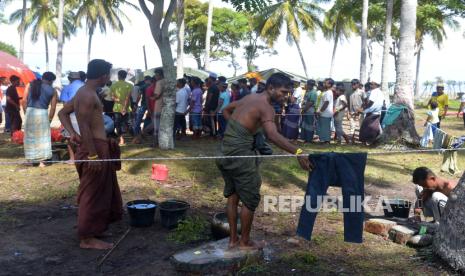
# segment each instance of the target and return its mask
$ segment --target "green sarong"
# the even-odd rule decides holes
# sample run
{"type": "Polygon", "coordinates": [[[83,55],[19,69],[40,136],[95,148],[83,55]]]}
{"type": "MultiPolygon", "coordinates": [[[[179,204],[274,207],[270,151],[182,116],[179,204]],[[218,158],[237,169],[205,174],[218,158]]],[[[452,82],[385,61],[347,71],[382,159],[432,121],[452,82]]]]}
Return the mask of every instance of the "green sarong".
{"type": "MultiPolygon", "coordinates": [[[[237,194],[242,203],[253,212],[258,207],[260,200],[260,195],[261,177],[259,173],[259,169],[258,158],[228,158],[226,159],[218,159],[216,163],[221,172],[225,182],[224,195],[227,198],[233,194],[237,194]]],[[[234,120],[230,119],[226,129],[221,147],[221,151],[224,156],[244,156],[257,155],[254,145],[254,134],[250,133],[248,129],[244,128],[241,124],[234,120]]]]}

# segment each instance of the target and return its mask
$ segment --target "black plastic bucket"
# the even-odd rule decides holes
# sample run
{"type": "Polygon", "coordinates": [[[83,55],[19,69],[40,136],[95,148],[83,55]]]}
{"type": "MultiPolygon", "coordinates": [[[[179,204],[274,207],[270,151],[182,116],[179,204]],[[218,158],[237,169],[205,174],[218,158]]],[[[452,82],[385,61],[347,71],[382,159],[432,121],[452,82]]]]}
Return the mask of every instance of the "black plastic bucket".
{"type": "Polygon", "coordinates": [[[153,225],[156,209],[158,205],[156,202],[149,200],[136,200],[127,203],[127,208],[129,215],[130,221],[130,225],[136,227],[148,227],[153,225]]]}
{"type": "Polygon", "coordinates": [[[412,202],[405,200],[399,199],[395,199],[397,200],[383,200],[383,208],[385,216],[388,217],[408,218],[409,216],[410,210],[412,203],[412,202]],[[388,205],[390,207],[390,211],[388,207],[388,205]]]}
{"type": "Polygon", "coordinates": [[[181,220],[185,219],[187,210],[191,207],[187,202],[178,200],[168,200],[163,202],[159,205],[161,221],[163,227],[170,229],[176,228],[178,224],[181,220]]]}

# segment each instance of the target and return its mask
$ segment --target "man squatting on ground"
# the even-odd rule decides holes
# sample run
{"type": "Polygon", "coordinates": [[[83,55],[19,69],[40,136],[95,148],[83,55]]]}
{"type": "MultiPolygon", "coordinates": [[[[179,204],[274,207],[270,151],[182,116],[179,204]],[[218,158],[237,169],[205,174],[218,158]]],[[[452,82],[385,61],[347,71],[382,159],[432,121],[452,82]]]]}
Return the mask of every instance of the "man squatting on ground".
{"type": "MultiPolygon", "coordinates": [[[[308,157],[301,156],[302,151],[278,133],[274,120],[276,115],[271,102],[284,103],[292,90],[293,84],[290,78],[280,73],[275,73],[268,79],[264,93],[249,95],[238,101],[233,102],[223,110],[223,114],[228,123],[222,144],[222,155],[227,156],[257,155],[257,148],[254,142],[254,136],[263,129],[269,141],[286,151],[290,153],[298,155],[298,160],[302,168],[308,171],[313,167],[308,157]]],[[[227,199],[227,212],[230,229],[230,239],[229,244],[230,248],[237,246],[242,249],[250,249],[264,247],[263,243],[254,242],[249,238],[255,209],[257,208],[260,200],[260,193],[261,179],[258,166],[258,158],[245,158],[237,159],[218,159],[217,165],[221,172],[225,182],[224,195],[227,199]],[[243,204],[240,214],[241,224],[241,239],[237,234],[237,210],[239,199],[243,204]]]]}
{"type": "MultiPolygon", "coordinates": [[[[77,144],[76,159],[94,161],[100,159],[119,159],[120,153],[118,143],[114,140],[108,140],[104,127],[103,108],[97,94],[97,89],[102,87],[109,81],[111,64],[103,60],[93,60],[88,64],[87,75],[87,81],[84,86],[79,89],[76,95],[59,113],[60,121],[71,136],[71,141],[77,144]],[[79,128],[80,135],[73,129],[70,117],[71,112],[75,112],[79,128]]],[[[98,239],[107,229],[109,224],[122,219],[122,200],[116,173],[121,167],[120,162],[84,162],[75,164],[79,176],[80,182],[77,199],[79,205],[78,214],[78,232],[81,248],[98,249],[109,249],[114,245],[98,239]]]]}
{"type": "Polygon", "coordinates": [[[412,183],[416,184],[416,194],[418,199],[415,208],[415,213],[417,214],[421,211],[421,207],[423,207],[424,216],[431,217],[432,215],[436,223],[438,223],[442,213],[453,190],[457,185],[457,181],[444,179],[437,176],[428,168],[424,167],[419,167],[414,170],[412,183]]]}

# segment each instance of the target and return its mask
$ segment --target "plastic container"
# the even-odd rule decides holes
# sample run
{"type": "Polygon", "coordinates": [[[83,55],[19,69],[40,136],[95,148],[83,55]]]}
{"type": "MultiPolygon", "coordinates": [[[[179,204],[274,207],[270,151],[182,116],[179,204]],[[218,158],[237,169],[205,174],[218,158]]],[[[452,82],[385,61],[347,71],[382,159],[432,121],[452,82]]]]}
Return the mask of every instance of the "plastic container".
{"type": "Polygon", "coordinates": [[[152,174],[151,178],[154,180],[161,181],[165,181],[169,178],[168,177],[169,170],[167,166],[162,164],[153,164],[152,167],[152,174]]]}
{"type": "Polygon", "coordinates": [[[156,202],[149,200],[136,200],[127,203],[127,208],[130,220],[130,225],[136,227],[148,227],[153,225],[155,216],[156,209],[158,205],[156,202]]]}
{"type": "Polygon", "coordinates": [[[185,219],[187,211],[191,206],[187,202],[178,200],[168,200],[160,203],[159,207],[162,226],[166,228],[171,229],[176,228],[178,224],[181,220],[185,219]]]}
{"type": "Polygon", "coordinates": [[[388,217],[408,218],[409,217],[410,209],[412,205],[412,202],[405,200],[399,199],[395,199],[397,200],[383,200],[383,208],[385,216],[388,217]],[[390,206],[391,212],[388,207],[388,206],[390,206]]]}
{"type": "MultiPolygon", "coordinates": [[[[211,224],[211,229],[212,235],[215,240],[220,240],[230,236],[230,229],[227,217],[227,214],[224,212],[219,212],[221,213],[216,213],[213,217],[211,224]]],[[[241,232],[241,226],[239,217],[238,215],[237,222],[237,233],[240,234],[241,232]]]]}

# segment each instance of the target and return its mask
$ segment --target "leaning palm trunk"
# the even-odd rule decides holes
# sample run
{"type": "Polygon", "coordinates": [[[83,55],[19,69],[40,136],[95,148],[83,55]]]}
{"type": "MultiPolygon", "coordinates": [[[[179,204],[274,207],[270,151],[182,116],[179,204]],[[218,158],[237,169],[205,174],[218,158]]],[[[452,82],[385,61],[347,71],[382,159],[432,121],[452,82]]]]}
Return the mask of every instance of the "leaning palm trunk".
{"type": "Polygon", "coordinates": [[[380,141],[387,143],[404,143],[415,146],[419,144],[419,137],[415,127],[415,121],[413,99],[413,90],[414,64],[415,58],[414,54],[415,44],[416,20],[416,14],[417,0],[403,0],[401,8],[400,35],[398,65],[398,69],[396,73],[396,82],[394,98],[394,104],[403,105],[407,107],[395,121],[392,125],[386,127],[380,141]]]}
{"type": "Polygon", "coordinates": [[[381,89],[384,94],[385,100],[389,100],[389,92],[388,79],[389,65],[388,67],[390,53],[391,41],[391,32],[392,26],[393,8],[394,0],[387,0],[387,4],[386,21],[384,37],[383,56],[382,61],[381,84],[381,89]]]}
{"type": "Polygon", "coordinates": [[[448,201],[443,214],[440,220],[440,224],[437,232],[434,238],[433,247],[435,253],[450,264],[455,269],[465,273],[465,210],[462,205],[465,201],[465,172],[461,178],[457,186],[453,191],[448,201]]]}
{"type": "Polygon", "coordinates": [[[176,74],[178,79],[183,77],[184,73],[184,45],[185,31],[184,10],[184,0],[178,0],[177,3],[177,26],[178,30],[177,35],[177,74],[176,74]]]}
{"type": "Polygon", "coordinates": [[[416,66],[415,83],[415,87],[414,94],[415,98],[419,96],[420,92],[420,77],[419,79],[420,71],[421,57],[422,45],[420,44],[418,48],[416,66]]]}
{"type": "Polygon", "coordinates": [[[299,55],[304,69],[304,72],[307,79],[308,77],[308,73],[307,68],[302,51],[300,45],[299,41],[294,36],[294,41],[298,50],[299,55]]]}
{"type": "Polygon", "coordinates": [[[213,0],[209,0],[208,13],[207,29],[206,36],[204,64],[204,69],[208,71],[210,68],[210,47],[211,35],[210,37],[212,27],[213,7],[213,0]]]}
{"type": "Polygon", "coordinates": [[[366,72],[367,70],[366,66],[367,60],[367,39],[368,33],[367,35],[368,15],[369,1],[367,0],[363,0],[362,22],[361,33],[361,52],[360,73],[360,79],[361,83],[365,83],[367,80],[366,72]]]}
{"type": "Polygon", "coordinates": [[[49,71],[49,54],[48,41],[47,34],[44,33],[45,47],[46,63],[46,71],[49,71]]]}
{"type": "Polygon", "coordinates": [[[63,49],[64,39],[63,30],[64,8],[64,0],[60,0],[59,2],[58,17],[58,24],[57,45],[57,50],[56,69],[56,73],[57,83],[61,88],[62,68],[63,49]]]}
{"type": "Polygon", "coordinates": [[[330,71],[329,73],[329,77],[333,77],[335,63],[335,59],[336,55],[337,47],[339,40],[339,34],[336,34],[335,39],[334,37],[334,42],[332,55],[330,71]]]}
{"type": "Polygon", "coordinates": [[[19,59],[22,61],[24,61],[24,55],[25,37],[25,31],[26,33],[25,25],[25,21],[27,4],[27,0],[23,0],[23,3],[21,15],[21,21],[19,30],[20,36],[20,42],[19,59]]]}
{"type": "Polygon", "coordinates": [[[89,29],[88,45],[87,54],[87,63],[89,63],[90,62],[91,54],[92,40],[94,31],[91,27],[91,29],[89,29]]]}

